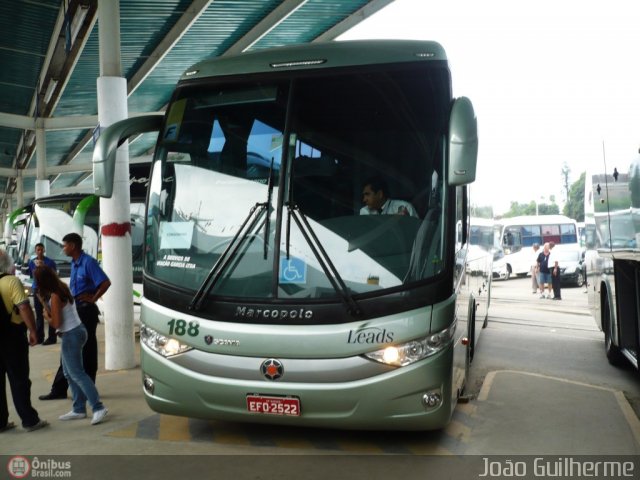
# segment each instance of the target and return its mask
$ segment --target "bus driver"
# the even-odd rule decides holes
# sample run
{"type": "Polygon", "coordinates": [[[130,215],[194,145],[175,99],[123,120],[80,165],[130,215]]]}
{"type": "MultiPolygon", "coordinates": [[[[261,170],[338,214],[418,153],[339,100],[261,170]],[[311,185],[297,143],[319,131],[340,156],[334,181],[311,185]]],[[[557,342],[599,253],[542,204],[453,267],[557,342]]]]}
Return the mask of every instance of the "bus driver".
{"type": "Polygon", "coordinates": [[[417,213],[414,207],[410,203],[403,200],[395,200],[387,197],[388,188],[384,180],[378,177],[374,177],[367,180],[363,188],[362,196],[365,204],[360,211],[360,215],[401,215],[417,217],[417,213]]]}

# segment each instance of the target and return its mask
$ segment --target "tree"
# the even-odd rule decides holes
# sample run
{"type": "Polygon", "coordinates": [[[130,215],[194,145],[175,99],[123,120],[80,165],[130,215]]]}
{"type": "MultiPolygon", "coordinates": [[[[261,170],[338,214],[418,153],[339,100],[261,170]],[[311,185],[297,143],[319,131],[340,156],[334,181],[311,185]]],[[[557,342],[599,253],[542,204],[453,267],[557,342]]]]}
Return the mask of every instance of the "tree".
{"type": "Polygon", "coordinates": [[[538,214],[541,215],[550,215],[559,214],[559,207],[556,203],[552,201],[553,203],[549,204],[545,204],[543,203],[538,205],[538,214]]]}
{"type": "Polygon", "coordinates": [[[563,214],[580,222],[584,222],[584,196],[586,172],[583,172],[577,181],[572,184],[569,190],[568,200],[563,209],[563,214]]]}
{"type": "Polygon", "coordinates": [[[535,202],[525,203],[519,203],[512,200],[510,204],[510,208],[503,216],[504,218],[508,218],[516,216],[525,215],[536,215],[536,206],[535,202]]]}
{"type": "Polygon", "coordinates": [[[537,215],[535,214],[544,215],[559,214],[559,206],[555,203],[555,199],[552,195],[550,198],[551,204],[541,203],[537,204],[537,213],[536,210],[536,202],[532,201],[528,203],[520,203],[512,201],[510,205],[510,209],[501,217],[507,218],[524,215],[537,215]]]}
{"type": "Polygon", "coordinates": [[[493,218],[493,206],[481,206],[471,205],[471,216],[479,218],[485,218],[489,219],[493,218]]]}

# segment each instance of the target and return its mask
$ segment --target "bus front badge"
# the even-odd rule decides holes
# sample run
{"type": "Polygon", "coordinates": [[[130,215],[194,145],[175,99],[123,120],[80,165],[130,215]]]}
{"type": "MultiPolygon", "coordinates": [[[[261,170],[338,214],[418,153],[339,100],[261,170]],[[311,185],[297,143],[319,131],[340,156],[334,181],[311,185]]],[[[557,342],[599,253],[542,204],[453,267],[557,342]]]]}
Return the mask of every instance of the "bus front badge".
{"type": "Polygon", "coordinates": [[[261,368],[261,373],[269,380],[276,380],[282,377],[284,372],[284,368],[282,363],[278,360],[274,359],[267,359],[262,363],[261,368]]]}

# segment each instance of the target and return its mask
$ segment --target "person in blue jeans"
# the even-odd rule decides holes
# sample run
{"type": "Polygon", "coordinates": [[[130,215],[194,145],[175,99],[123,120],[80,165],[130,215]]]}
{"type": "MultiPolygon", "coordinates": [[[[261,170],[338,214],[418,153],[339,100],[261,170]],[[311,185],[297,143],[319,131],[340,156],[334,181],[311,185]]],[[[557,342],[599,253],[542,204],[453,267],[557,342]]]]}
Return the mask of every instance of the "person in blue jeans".
{"type": "MultiPolygon", "coordinates": [[[[47,339],[44,338],[44,324],[43,307],[38,298],[37,291],[37,283],[34,278],[32,285],[32,291],[34,295],[33,302],[36,315],[36,331],[38,339],[38,343],[45,345],[55,344],[57,340],[54,327],[49,326],[47,339]]],[[[57,272],[57,266],[55,261],[44,255],[45,251],[44,244],[38,242],[35,246],[35,257],[31,258],[28,264],[28,268],[30,277],[33,278],[33,273],[36,268],[41,265],[45,265],[57,272]]]]}
{"type": "Polygon", "coordinates": [[[50,325],[57,329],[58,335],[61,339],[61,355],[63,371],[71,389],[73,404],[72,410],[60,416],[60,420],[66,421],[87,418],[86,403],[90,404],[93,413],[91,424],[95,425],[101,423],[105,418],[108,412],[101,400],[96,386],[84,369],[82,351],[88,337],[87,330],[80,318],[77,311],[74,298],[68,286],[60,280],[55,271],[45,266],[36,267],[34,276],[39,288],[42,303],[45,307],[44,314],[50,325]]]}
{"type": "MultiPolygon", "coordinates": [[[[96,260],[82,250],[82,237],[76,233],[68,233],[63,238],[63,253],[71,258],[70,290],[75,299],[76,308],[79,316],[88,333],[88,339],[83,349],[83,363],[85,371],[95,383],[98,366],[98,348],[96,330],[99,323],[99,310],[95,302],[109,289],[111,284],[109,279],[96,260]]],[[[49,393],[38,397],[41,400],[67,399],[68,383],[64,375],[61,364],[56,374],[49,393]]]]}

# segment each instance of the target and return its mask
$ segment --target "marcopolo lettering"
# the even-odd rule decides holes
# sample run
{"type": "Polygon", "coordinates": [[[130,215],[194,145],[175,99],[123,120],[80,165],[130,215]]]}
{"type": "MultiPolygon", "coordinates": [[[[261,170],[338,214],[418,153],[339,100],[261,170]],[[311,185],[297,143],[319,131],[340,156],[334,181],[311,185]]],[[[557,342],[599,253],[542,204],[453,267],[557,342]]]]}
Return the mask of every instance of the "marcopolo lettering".
{"type": "Polygon", "coordinates": [[[349,344],[379,344],[392,342],[394,337],[394,333],[377,327],[365,327],[355,331],[349,330],[348,341],[349,344]]]}
{"type": "Polygon", "coordinates": [[[243,306],[237,306],[234,316],[238,318],[255,319],[275,319],[279,320],[290,319],[302,319],[309,320],[313,318],[313,311],[301,308],[291,309],[252,308],[243,306]]]}

